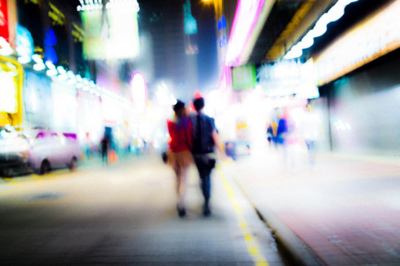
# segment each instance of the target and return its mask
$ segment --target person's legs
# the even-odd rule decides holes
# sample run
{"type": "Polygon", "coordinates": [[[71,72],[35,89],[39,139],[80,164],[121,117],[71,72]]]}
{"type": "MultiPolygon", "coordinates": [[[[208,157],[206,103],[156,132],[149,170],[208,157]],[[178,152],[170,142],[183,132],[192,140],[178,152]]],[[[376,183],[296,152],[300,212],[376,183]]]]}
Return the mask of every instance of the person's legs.
{"type": "Polygon", "coordinates": [[[108,156],[107,151],[108,150],[104,149],[102,151],[102,160],[103,164],[106,163],[108,163],[108,156]]]}
{"type": "Polygon", "coordinates": [[[178,179],[178,204],[180,207],[180,208],[184,210],[184,201],[186,193],[186,187],[187,175],[189,167],[190,166],[182,166],[180,169],[180,173],[178,179]]]}
{"type": "Polygon", "coordinates": [[[314,165],[315,163],[315,146],[314,141],[310,140],[306,140],[307,147],[309,152],[309,161],[310,165],[314,165]]]}
{"type": "Polygon", "coordinates": [[[208,169],[208,166],[205,165],[203,159],[201,158],[195,158],[195,163],[198,170],[201,182],[201,184],[200,182],[202,192],[204,199],[204,207],[203,211],[205,215],[207,215],[211,214],[209,206],[209,202],[211,194],[211,178],[210,180],[211,169],[208,169]]]}
{"type": "Polygon", "coordinates": [[[186,213],[185,210],[183,203],[184,182],[182,175],[182,171],[181,167],[177,166],[173,168],[175,172],[176,178],[176,185],[177,203],[177,207],[178,215],[181,217],[185,216],[186,213]]]}

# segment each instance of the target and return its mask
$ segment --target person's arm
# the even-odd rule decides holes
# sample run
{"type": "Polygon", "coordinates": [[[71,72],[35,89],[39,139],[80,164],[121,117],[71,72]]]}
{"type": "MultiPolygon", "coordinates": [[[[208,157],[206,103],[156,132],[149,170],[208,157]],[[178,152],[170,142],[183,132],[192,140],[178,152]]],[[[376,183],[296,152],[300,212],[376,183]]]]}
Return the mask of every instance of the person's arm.
{"type": "Polygon", "coordinates": [[[216,130],[214,129],[212,132],[212,137],[215,145],[217,149],[220,153],[222,159],[224,160],[226,159],[226,155],[220,144],[219,137],[219,136],[216,130]]]}
{"type": "Polygon", "coordinates": [[[174,134],[174,123],[172,121],[168,120],[167,121],[167,127],[169,135],[170,136],[168,144],[169,148],[171,148],[171,142],[173,137],[175,137],[174,134]]]}

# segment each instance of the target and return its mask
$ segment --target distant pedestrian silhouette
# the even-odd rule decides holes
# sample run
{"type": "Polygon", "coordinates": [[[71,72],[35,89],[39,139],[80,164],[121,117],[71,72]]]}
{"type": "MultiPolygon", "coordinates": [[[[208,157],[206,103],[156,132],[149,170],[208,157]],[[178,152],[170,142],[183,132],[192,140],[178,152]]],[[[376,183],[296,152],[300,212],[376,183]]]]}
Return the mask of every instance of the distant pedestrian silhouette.
{"type": "Polygon", "coordinates": [[[108,152],[110,144],[110,140],[109,139],[105,134],[101,140],[101,148],[102,160],[103,164],[108,164],[108,152]]]}

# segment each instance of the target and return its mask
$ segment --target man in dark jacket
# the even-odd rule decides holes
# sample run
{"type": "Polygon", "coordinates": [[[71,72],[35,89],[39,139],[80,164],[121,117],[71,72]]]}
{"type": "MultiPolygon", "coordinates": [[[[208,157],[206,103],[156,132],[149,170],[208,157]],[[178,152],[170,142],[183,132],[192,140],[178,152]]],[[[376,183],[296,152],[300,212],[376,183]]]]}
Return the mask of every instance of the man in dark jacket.
{"type": "Polygon", "coordinates": [[[224,156],[224,152],[219,144],[218,135],[215,125],[214,119],[204,114],[202,111],[204,107],[204,98],[200,97],[193,100],[193,104],[196,110],[196,114],[191,117],[193,128],[193,149],[192,151],[195,163],[198,170],[201,181],[201,187],[204,198],[203,214],[208,217],[211,213],[209,202],[211,194],[211,182],[210,178],[211,172],[215,165],[214,149],[217,148],[224,156]]]}

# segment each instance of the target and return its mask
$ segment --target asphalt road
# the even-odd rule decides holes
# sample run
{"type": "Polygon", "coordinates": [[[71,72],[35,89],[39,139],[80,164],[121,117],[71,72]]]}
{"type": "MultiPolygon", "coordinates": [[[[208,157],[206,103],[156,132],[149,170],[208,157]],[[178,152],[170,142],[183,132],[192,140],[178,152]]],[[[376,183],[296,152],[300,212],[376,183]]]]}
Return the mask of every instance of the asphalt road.
{"type": "Polygon", "coordinates": [[[237,186],[233,179],[225,174],[224,165],[217,168],[213,174],[213,185],[211,205],[213,214],[209,217],[202,216],[202,200],[196,171],[194,166],[190,171],[186,201],[187,205],[187,216],[182,219],[176,213],[176,198],[174,188],[174,175],[172,170],[161,162],[157,155],[126,160],[105,166],[96,163],[79,167],[77,171],[71,173],[66,170],[60,170],[46,176],[28,176],[0,180],[0,265],[38,264],[43,265],[121,264],[133,265],[289,265],[277,250],[275,241],[269,229],[258,217],[253,207],[237,186]]]}

